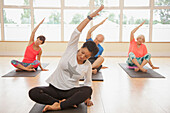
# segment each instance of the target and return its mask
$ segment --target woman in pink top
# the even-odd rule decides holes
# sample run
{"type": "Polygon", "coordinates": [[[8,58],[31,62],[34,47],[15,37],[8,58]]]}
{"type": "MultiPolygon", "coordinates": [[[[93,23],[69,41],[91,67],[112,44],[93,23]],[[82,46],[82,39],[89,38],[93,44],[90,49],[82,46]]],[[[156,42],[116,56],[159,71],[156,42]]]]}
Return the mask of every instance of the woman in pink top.
{"type": "Polygon", "coordinates": [[[35,28],[32,32],[28,45],[25,52],[23,61],[21,62],[20,62],[16,60],[12,60],[11,63],[11,64],[18,69],[15,71],[23,71],[21,70],[30,71],[36,71],[35,68],[36,70],[38,66],[40,67],[42,71],[48,71],[48,70],[43,68],[41,65],[40,60],[42,52],[41,47],[40,49],[40,45],[42,45],[45,41],[45,37],[41,35],[42,36],[38,36],[36,41],[34,43],[34,39],[35,33],[39,27],[43,22],[45,18],[35,27],[35,28]],[[37,60],[36,58],[37,56],[37,60]]]}
{"type": "Polygon", "coordinates": [[[143,72],[147,72],[147,70],[142,67],[148,63],[149,63],[149,64],[152,68],[153,69],[159,69],[159,67],[154,67],[150,59],[151,59],[151,54],[148,53],[147,50],[146,46],[143,43],[145,42],[145,38],[144,35],[140,35],[137,37],[137,41],[135,41],[134,34],[139,28],[140,27],[145,23],[145,21],[142,23],[137,27],[131,31],[130,42],[129,50],[128,55],[128,60],[126,61],[129,66],[135,66],[137,67],[133,70],[137,71],[141,70],[143,72]]]}

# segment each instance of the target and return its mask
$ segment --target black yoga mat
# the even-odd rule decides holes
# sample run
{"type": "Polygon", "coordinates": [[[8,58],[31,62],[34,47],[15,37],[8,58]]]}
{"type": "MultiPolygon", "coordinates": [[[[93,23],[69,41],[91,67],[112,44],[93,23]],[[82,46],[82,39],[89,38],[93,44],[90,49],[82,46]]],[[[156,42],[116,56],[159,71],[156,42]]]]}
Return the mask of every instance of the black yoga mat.
{"type": "MultiPolygon", "coordinates": [[[[79,108],[70,108],[62,110],[56,111],[48,111],[44,113],[87,113],[87,106],[83,103],[82,103],[77,107],[79,108]]],[[[46,105],[36,103],[30,111],[29,113],[42,113],[42,111],[45,106],[46,105]]]]}
{"type": "Polygon", "coordinates": [[[166,78],[153,70],[145,66],[143,67],[148,70],[147,71],[146,73],[141,71],[136,72],[132,69],[129,69],[127,64],[125,63],[119,63],[119,64],[128,75],[133,78],[166,78]]]}
{"type": "MultiPolygon", "coordinates": [[[[102,72],[98,72],[97,74],[92,74],[92,81],[104,81],[103,77],[102,72]]],[[[79,80],[82,81],[85,79],[83,78],[81,79],[79,80]]]]}
{"type": "MultiPolygon", "coordinates": [[[[39,66],[36,72],[30,72],[26,71],[16,72],[16,69],[11,71],[11,72],[8,73],[1,77],[34,77],[40,73],[41,72],[41,68],[40,70],[39,66]]],[[[44,68],[50,64],[48,63],[43,63],[41,64],[43,68],[44,68]]]]}

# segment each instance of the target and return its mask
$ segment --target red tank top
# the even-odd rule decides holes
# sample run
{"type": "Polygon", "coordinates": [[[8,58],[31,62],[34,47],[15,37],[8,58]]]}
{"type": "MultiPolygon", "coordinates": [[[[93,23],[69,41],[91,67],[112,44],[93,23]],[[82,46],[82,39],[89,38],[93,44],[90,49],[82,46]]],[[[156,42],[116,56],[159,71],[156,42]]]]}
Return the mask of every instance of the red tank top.
{"type": "Polygon", "coordinates": [[[41,50],[41,48],[37,51],[33,49],[33,47],[34,41],[31,45],[27,46],[24,56],[24,58],[22,62],[27,63],[32,63],[35,59],[36,61],[36,56],[38,55],[41,50]]]}
{"type": "Polygon", "coordinates": [[[142,57],[146,55],[148,53],[147,50],[146,46],[143,44],[141,44],[141,45],[138,49],[137,45],[137,43],[134,38],[130,43],[128,55],[129,55],[130,52],[133,52],[134,53],[136,57],[142,57]]]}

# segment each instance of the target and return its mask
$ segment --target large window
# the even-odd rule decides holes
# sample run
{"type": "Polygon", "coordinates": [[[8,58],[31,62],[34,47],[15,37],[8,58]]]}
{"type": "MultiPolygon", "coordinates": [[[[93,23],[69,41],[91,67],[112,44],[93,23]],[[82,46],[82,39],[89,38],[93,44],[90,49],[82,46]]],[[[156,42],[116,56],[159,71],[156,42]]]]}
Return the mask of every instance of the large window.
{"type": "Polygon", "coordinates": [[[129,41],[130,39],[130,35],[131,31],[145,20],[145,24],[135,32],[134,37],[136,38],[138,35],[143,34],[145,36],[145,40],[146,42],[149,41],[149,19],[150,15],[149,14],[149,10],[124,10],[123,21],[123,36],[122,40],[125,41],[129,41]]]}
{"type": "Polygon", "coordinates": [[[10,41],[25,41],[29,40],[30,35],[31,31],[31,23],[30,25],[31,21],[30,14],[30,9],[11,9],[5,8],[3,9],[4,23],[4,34],[5,40],[10,41]]]}
{"type": "Polygon", "coordinates": [[[154,10],[153,23],[153,36],[152,34],[153,39],[151,39],[155,42],[163,42],[170,41],[170,34],[169,36],[170,28],[170,9],[157,9],[159,10],[154,10]]]}
{"type": "Polygon", "coordinates": [[[119,19],[120,11],[118,10],[103,10],[103,12],[102,12],[100,17],[97,17],[94,21],[94,25],[98,24],[99,23],[105,19],[107,16],[108,18],[103,25],[99,26],[94,32],[93,34],[94,38],[97,34],[103,34],[105,38],[105,42],[118,42],[119,40],[119,31],[120,27],[119,23],[120,17],[119,19]]]}
{"type": "Polygon", "coordinates": [[[170,7],[170,1],[168,0],[155,0],[155,3],[154,3],[157,9],[153,10],[153,25],[152,40],[154,42],[165,42],[170,41],[169,35],[170,29],[170,8],[166,8],[167,6],[170,7]]]}
{"type": "Polygon", "coordinates": [[[145,24],[135,33],[135,39],[138,35],[142,34],[146,37],[146,42],[170,42],[169,34],[170,24],[170,0],[0,0],[1,8],[0,12],[1,16],[0,18],[2,23],[4,24],[0,25],[3,32],[0,31],[1,35],[0,40],[5,41],[28,41],[31,34],[31,32],[44,17],[45,19],[44,23],[40,26],[35,35],[35,37],[40,35],[44,35],[48,41],[68,41],[73,31],[83,19],[85,19],[89,13],[93,11],[102,4],[106,7],[105,8],[98,17],[93,19],[85,28],[82,32],[80,36],[80,41],[85,41],[86,36],[89,29],[93,26],[99,23],[107,17],[109,17],[104,24],[100,26],[93,32],[92,37],[95,38],[97,34],[103,34],[105,37],[105,42],[129,42],[130,34],[132,30],[145,20],[145,24]]]}
{"type": "MultiPolygon", "coordinates": [[[[79,25],[82,20],[83,22],[84,17],[85,19],[88,14],[89,10],[65,10],[64,13],[64,41],[68,41],[70,38],[73,31],[78,25],[78,23],[79,25]]],[[[80,41],[85,41],[87,33],[90,28],[90,24],[88,24],[83,31],[80,36],[80,40],[79,38],[80,41]]]]}
{"type": "Polygon", "coordinates": [[[45,20],[42,25],[41,25],[37,31],[35,36],[43,35],[45,36],[47,41],[59,41],[61,40],[60,36],[61,38],[61,20],[60,16],[61,18],[60,13],[62,11],[58,10],[44,9],[35,9],[34,12],[34,18],[35,16],[34,24],[34,28],[44,17],[45,19],[45,20]]]}

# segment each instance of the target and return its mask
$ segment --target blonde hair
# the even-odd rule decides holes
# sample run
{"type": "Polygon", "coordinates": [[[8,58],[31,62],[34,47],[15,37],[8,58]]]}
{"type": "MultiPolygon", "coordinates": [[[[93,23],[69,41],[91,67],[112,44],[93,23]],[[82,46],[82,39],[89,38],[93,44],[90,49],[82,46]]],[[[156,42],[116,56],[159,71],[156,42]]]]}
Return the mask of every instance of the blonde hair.
{"type": "Polygon", "coordinates": [[[145,36],[141,34],[141,35],[138,36],[137,39],[140,37],[143,37],[143,43],[145,43],[145,36]]]}

